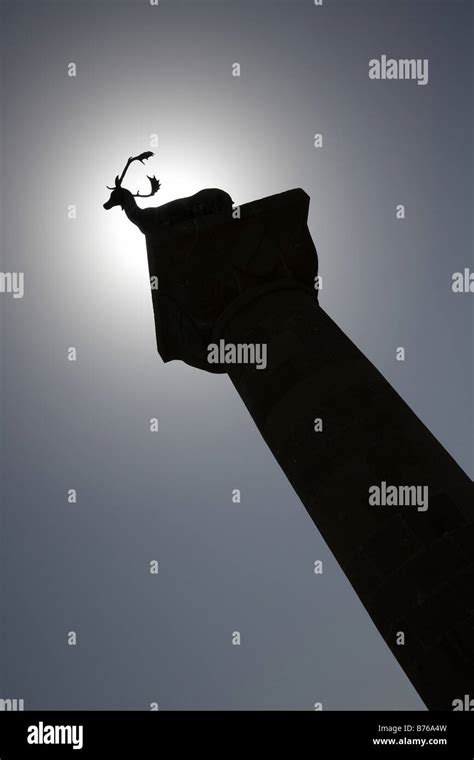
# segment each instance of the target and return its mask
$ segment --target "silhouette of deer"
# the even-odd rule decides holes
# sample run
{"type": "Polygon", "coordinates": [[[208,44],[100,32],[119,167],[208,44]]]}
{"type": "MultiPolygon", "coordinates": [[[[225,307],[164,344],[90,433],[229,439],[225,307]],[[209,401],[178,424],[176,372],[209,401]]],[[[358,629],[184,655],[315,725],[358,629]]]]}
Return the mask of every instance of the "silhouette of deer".
{"type": "Polygon", "coordinates": [[[141,208],[137,205],[135,198],[153,197],[161,187],[160,181],[154,176],[148,176],[152,190],[146,194],[138,192],[134,194],[121,186],[129,166],[135,161],[143,162],[155,154],[149,150],[137,156],[129,157],[121,175],[116,175],[114,187],[107,187],[112,190],[109,200],[102,206],[107,210],[119,205],[125,212],[129,220],[138,227],[143,234],[153,231],[157,226],[165,223],[172,224],[202,215],[227,211],[231,212],[233,203],[231,197],[225,191],[215,188],[202,190],[191,196],[175,200],[157,207],[141,208]]]}

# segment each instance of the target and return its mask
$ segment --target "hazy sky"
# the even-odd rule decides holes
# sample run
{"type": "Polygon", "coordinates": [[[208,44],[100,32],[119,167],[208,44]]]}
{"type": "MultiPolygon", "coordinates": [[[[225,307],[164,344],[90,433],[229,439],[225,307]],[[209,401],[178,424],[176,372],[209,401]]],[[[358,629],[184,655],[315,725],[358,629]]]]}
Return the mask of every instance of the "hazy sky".
{"type": "MultiPolygon", "coordinates": [[[[24,298],[0,294],[2,313],[3,520],[2,549],[4,568],[0,697],[24,698],[26,709],[146,709],[156,700],[162,709],[311,709],[317,700],[327,709],[414,709],[424,707],[377,631],[260,436],[227,377],[209,375],[176,362],[164,365],[156,352],[144,239],[119,210],[103,211],[106,189],[129,156],[150,149],[150,135],[158,133],[159,147],[146,172],[159,176],[163,187],[150,206],[208,187],[223,187],[238,204],[300,186],[311,196],[310,225],[324,279],[321,305],[381,371],[465,470],[473,473],[473,388],[472,296],[451,292],[452,273],[472,266],[472,4],[467,0],[325,0],[321,9],[308,0],[166,1],[152,8],[147,0],[2,1],[2,272],[25,272],[24,298]],[[429,60],[429,82],[372,80],[368,76],[368,61],[382,55],[429,60]],[[396,347],[405,346],[406,362],[395,361],[396,347]],[[312,573],[316,559],[324,560],[323,576],[312,573]],[[232,647],[232,631],[241,631],[242,646],[232,647]],[[242,490],[242,504],[231,503],[233,488],[242,490]],[[396,204],[405,204],[406,219],[396,219],[396,204]],[[77,504],[66,503],[70,488],[77,489],[77,504]],[[77,362],[66,361],[69,346],[77,349],[77,362]],[[159,433],[149,432],[151,417],[159,418],[159,433]],[[149,562],[159,560],[159,575],[150,575],[149,562]],[[66,644],[69,631],[77,632],[77,646],[66,644]],[[314,134],[323,134],[323,148],[314,148],[314,134]],[[68,205],[77,205],[77,219],[68,219],[68,205]],[[66,75],[70,62],[77,63],[77,77],[66,75]],[[231,76],[234,62],[241,64],[241,77],[231,76]]],[[[131,189],[144,188],[145,169],[130,171],[131,189]]]]}

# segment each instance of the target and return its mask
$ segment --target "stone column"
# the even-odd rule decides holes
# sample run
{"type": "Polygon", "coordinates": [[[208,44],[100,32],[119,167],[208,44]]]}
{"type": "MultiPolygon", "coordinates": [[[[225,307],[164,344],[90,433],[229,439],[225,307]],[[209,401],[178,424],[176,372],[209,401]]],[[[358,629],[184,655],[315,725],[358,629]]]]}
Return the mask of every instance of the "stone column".
{"type": "Polygon", "coordinates": [[[175,357],[210,371],[227,372],[262,435],[401,667],[429,709],[452,709],[452,702],[474,692],[474,514],[472,482],[379,372],[319,306],[313,278],[317,275],[317,255],[307,227],[308,196],[300,189],[242,206],[240,220],[217,216],[184,222],[147,240],[151,275],[161,270],[160,286],[154,297],[158,344],[165,362],[175,357]],[[250,364],[208,365],[206,357],[207,345],[223,340],[227,344],[266,344],[268,364],[264,370],[250,364]]]}

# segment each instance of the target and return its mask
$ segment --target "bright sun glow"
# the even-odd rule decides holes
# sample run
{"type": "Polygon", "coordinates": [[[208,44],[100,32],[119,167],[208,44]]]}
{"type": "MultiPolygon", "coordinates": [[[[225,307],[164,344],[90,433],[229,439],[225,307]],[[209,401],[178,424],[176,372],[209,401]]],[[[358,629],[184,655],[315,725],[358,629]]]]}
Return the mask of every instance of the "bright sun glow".
{"type": "MultiPolygon", "coordinates": [[[[161,188],[155,196],[137,200],[137,204],[142,208],[161,206],[175,199],[191,195],[206,187],[220,186],[216,181],[221,173],[218,166],[206,162],[204,172],[200,161],[183,159],[176,161],[176,156],[172,166],[170,160],[161,159],[158,153],[143,164],[132,164],[122,185],[133,192],[148,192],[149,186],[147,175],[155,175],[161,181],[161,188]]],[[[127,218],[121,208],[117,207],[107,211],[102,208],[103,203],[109,198],[111,191],[104,186],[104,177],[96,175],[93,179],[98,190],[97,199],[92,199],[96,204],[97,211],[94,221],[97,239],[106,240],[107,251],[113,253],[114,263],[114,277],[135,276],[148,276],[145,237],[127,218]]],[[[123,165],[114,166],[107,181],[108,186],[112,186],[116,174],[121,172],[128,157],[124,156],[123,165]]]]}

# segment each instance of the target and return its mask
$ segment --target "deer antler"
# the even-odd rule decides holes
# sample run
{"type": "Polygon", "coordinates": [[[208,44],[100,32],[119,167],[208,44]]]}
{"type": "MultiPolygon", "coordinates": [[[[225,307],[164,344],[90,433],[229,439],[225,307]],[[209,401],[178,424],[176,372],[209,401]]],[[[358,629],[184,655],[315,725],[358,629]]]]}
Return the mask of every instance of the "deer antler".
{"type": "MultiPolygon", "coordinates": [[[[137,156],[129,158],[120,176],[117,175],[115,179],[115,187],[106,186],[111,190],[115,189],[120,188],[123,180],[128,169],[132,162],[137,161],[143,162],[154,155],[154,152],[148,151],[137,156]]],[[[159,182],[158,184],[158,188],[154,189],[154,191],[149,195],[153,195],[159,188],[159,182]]],[[[147,196],[135,196],[138,197],[149,197],[147,196]]],[[[152,185],[154,187],[153,182],[152,185]]]]}
{"type": "Polygon", "coordinates": [[[155,176],[151,177],[147,175],[151,185],[151,192],[147,194],[142,194],[138,191],[133,197],[150,197],[154,195],[159,190],[161,185],[159,181],[155,176]]]}

